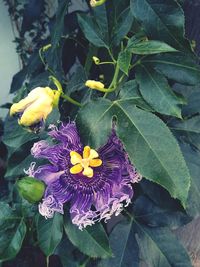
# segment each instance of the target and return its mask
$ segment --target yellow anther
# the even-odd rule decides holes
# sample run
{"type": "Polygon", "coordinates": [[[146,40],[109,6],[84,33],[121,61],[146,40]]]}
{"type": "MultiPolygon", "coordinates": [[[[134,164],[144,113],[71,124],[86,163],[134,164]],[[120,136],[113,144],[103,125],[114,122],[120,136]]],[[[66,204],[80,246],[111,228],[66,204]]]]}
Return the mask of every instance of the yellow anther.
{"type": "Polygon", "coordinates": [[[71,162],[74,166],[70,168],[70,173],[72,174],[76,174],[81,173],[89,178],[92,178],[94,174],[93,169],[90,167],[98,167],[102,165],[102,160],[97,158],[99,157],[98,153],[95,150],[90,148],[89,146],[85,146],[83,152],[83,157],[77,152],[76,151],[72,151],[70,152],[71,162]]]}
{"type": "Polygon", "coordinates": [[[76,164],[76,165],[72,167],[71,166],[70,173],[75,174],[76,174],[80,173],[83,169],[83,168],[81,164],[76,164]]]}
{"type": "Polygon", "coordinates": [[[90,154],[90,147],[89,146],[85,146],[83,152],[83,157],[84,159],[89,158],[90,154]]]}
{"type": "Polygon", "coordinates": [[[82,158],[80,154],[74,151],[71,151],[70,153],[71,159],[71,163],[74,165],[80,163],[81,163],[82,158]]]}

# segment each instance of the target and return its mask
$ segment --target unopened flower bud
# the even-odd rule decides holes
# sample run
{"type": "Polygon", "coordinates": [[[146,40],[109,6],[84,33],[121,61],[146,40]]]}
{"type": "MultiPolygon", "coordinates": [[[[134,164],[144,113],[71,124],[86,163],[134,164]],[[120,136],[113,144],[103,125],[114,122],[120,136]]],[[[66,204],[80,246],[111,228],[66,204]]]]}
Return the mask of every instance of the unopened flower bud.
{"type": "Polygon", "coordinates": [[[59,101],[60,96],[60,92],[57,90],[52,90],[51,88],[47,87],[38,87],[34,89],[28,94],[28,96],[18,102],[13,104],[10,109],[10,115],[14,117],[14,115],[18,117],[18,123],[23,126],[35,132],[38,132],[43,125],[48,115],[52,112],[53,108],[57,106],[59,101]]]}
{"type": "Polygon", "coordinates": [[[101,5],[105,3],[107,1],[105,0],[91,0],[90,3],[91,7],[96,7],[101,5]]]}
{"type": "Polygon", "coordinates": [[[85,84],[85,86],[86,86],[92,89],[98,89],[96,90],[103,89],[104,88],[104,84],[98,81],[92,80],[87,80],[85,84]]]}
{"type": "Polygon", "coordinates": [[[41,181],[33,177],[29,177],[27,176],[17,181],[17,185],[19,193],[21,196],[22,197],[31,203],[34,203],[39,201],[42,199],[45,189],[45,184],[41,181]]]}
{"type": "Polygon", "coordinates": [[[98,57],[94,56],[92,58],[95,64],[98,65],[100,64],[100,59],[98,57]]]}

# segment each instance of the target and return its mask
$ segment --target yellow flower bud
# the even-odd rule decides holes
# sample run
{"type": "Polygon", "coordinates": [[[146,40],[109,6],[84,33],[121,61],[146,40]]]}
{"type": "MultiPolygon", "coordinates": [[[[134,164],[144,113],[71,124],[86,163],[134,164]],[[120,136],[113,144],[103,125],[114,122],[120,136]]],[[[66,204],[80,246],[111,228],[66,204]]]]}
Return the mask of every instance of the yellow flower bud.
{"type": "Polygon", "coordinates": [[[85,84],[85,86],[86,86],[92,89],[98,89],[96,90],[103,89],[104,88],[104,84],[98,81],[92,80],[87,80],[85,84]]]}
{"type": "Polygon", "coordinates": [[[98,57],[94,56],[92,58],[95,64],[98,65],[99,65],[100,61],[100,59],[98,57]]]}
{"type": "Polygon", "coordinates": [[[34,126],[38,126],[38,128],[41,128],[48,115],[50,114],[53,108],[53,107],[57,106],[59,100],[60,94],[61,93],[48,87],[37,87],[30,92],[27,97],[26,97],[17,103],[13,104],[10,109],[10,115],[12,116],[17,115],[19,119],[18,118],[18,123],[23,126],[31,129],[33,128],[35,132],[35,130],[34,126]]]}
{"type": "Polygon", "coordinates": [[[90,3],[91,7],[96,7],[101,5],[105,3],[107,1],[105,0],[91,0],[90,3]]]}

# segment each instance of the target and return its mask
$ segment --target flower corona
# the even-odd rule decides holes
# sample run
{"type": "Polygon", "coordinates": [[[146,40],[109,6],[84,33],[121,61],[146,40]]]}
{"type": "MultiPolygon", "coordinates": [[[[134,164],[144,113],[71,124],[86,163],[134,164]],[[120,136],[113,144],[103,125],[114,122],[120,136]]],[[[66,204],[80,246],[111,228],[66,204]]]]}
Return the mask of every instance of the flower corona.
{"type": "Polygon", "coordinates": [[[68,201],[71,206],[70,211],[72,222],[82,229],[89,225],[93,224],[97,221],[103,220],[106,222],[113,214],[117,216],[123,209],[123,207],[129,205],[133,196],[133,190],[131,184],[138,182],[141,177],[129,160],[128,155],[125,151],[121,142],[116,135],[114,128],[106,144],[96,150],[81,144],[76,125],[73,123],[63,124],[58,128],[55,126],[51,126],[50,136],[58,142],[54,145],[50,145],[45,141],[40,141],[34,144],[31,150],[32,155],[36,158],[42,158],[47,159],[49,163],[35,168],[35,164],[31,164],[30,168],[26,172],[29,176],[33,176],[42,181],[46,184],[46,189],[42,201],[39,205],[39,213],[47,218],[53,217],[55,212],[64,213],[64,209],[63,205],[68,201]]]}

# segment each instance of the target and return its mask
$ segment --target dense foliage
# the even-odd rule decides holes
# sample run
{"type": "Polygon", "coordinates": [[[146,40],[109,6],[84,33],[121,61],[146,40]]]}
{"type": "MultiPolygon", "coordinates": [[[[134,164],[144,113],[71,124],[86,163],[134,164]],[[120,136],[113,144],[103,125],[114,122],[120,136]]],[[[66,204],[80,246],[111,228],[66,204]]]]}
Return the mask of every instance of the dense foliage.
{"type": "Polygon", "coordinates": [[[172,230],[189,222],[200,214],[200,202],[199,198],[200,148],[199,135],[200,109],[199,105],[200,93],[198,86],[200,82],[200,70],[194,50],[194,44],[185,38],[185,20],[182,6],[184,1],[172,0],[108,0],[102,5],[92,8],[88,2],[68,0],[52,1],[31,1],[6,1],[13,22],[17,27],[19,35],[16,39],[17,50],[22,60],[22,70],[13,77],[10,92],[15,94],[14,102],[18,102],[37,86],[48,86],[57,90],[50,76],[55,77],[62,85],[65,96],[60,98],[59,106],[48,116],[44,130],[39,133],[30,132],[18,125],[16,118],[8,116],[5,120],[1,146],[0,213],[0,267],[18,266],[22,267],[29,266],[84,267],[88,266],[109,267],[138,267],[143,261],[150,267],[192,267],[187,251],[177,239],[172,230]],[[80,231],[72,222],[66,209],[64,216],[57,212],[52,219],[46,219],[39,215],[37,205],[30,203],[19,195],[16,184],[17,179],[25,176],[24,172],[33,160],[30,150],[35,141],[49,138],[47,134],[49,124],[58,124],[60,120],[66,122],[70,119],[76,121],[82,143],[96,149],[105,143],[112,130],[114,120],[117,134],[124,146],[132,163],[143,177],[139,183],[133,186],[134,196],[131,203],[118,217],[114,217],[106,223],[97,223],[80,231]],[[95,80],[103,83],[105,88],[90,89],[84,85],[87,80],[95,80]]]}

